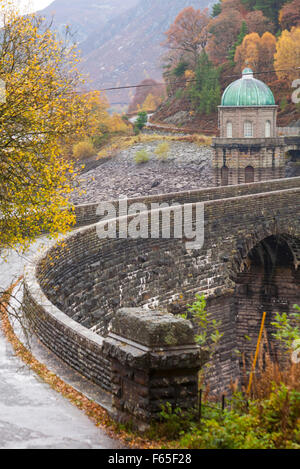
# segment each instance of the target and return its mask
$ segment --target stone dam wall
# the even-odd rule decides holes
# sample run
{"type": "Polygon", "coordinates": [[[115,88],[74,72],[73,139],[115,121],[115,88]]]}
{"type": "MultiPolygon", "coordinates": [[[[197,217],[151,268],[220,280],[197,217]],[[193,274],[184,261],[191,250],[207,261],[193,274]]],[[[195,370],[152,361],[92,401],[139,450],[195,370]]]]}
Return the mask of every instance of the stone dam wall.
{"type": "MultiPolygon", "coordinates": [[[[214,318],[222,322],[221,331],[224,335],[210,372],[210,390],[219,393],[240,377],[239,362],[234,350],[243,344],[243,336],[250,333],[247,319],[252,311],[251,334],[254,340],[259,329],[261,294],[252,295],[253,301],[246,305],[243,292],[252,288],[251,281],[241,276],[248,266],[249,254],[264,240],[283,236],[291,254],[287,265],[292,279],[289,297],[285,303],[287,310],[299,299],[299,278],[297,264],[300,232],[299,213],[300,201],[299,178],[294,178],[245,185],[222,187],[168,195],[128,200],[128,205],[142,201],[149,209],[152,203],[188,203],[193,215],[194,228],[199,202],[204,211],[204,244],[202,249],[187,249],[187,239],[121,239],[100,239],[96,231],[107,224],[97,214],[97,204],[76,207],[78,226],[91,225],[66,236],[61,244],[56,243],[38,259],[36,265],[28,268],[25,277],[24,307],[38,335],[45,344],[72,367],[113,394],[116,417],[123,422],[129,415],[138,422],[147,422],[158,415],[160,403],[169,402],[175,405],[188,406],[195,404],[197,396],[197,372],[205,360],[190,333],[181,330],[191,331],[191,322],[178,319],[172,313],[182,312],[194,299],[196,293],[205,293],[207,300],[207,308],[214,318]],[[149,339],[153,331],[159,342],[149,339]],[[150,332],[144,336],[140,333],[144,329],[150,332]],[[138,328],[131,328],[136,321],[138,328]]],[[[116,221],[117,231],[121,222],[127,226],[135,220],[134,216],[124,217],[116,221]]],[[[157,217],[156,228],[162,235],[162,217],[157,217]]],[[[172,228],[177,217],[171,212],[170,220],[172,228]]],[[[275,310],[268,306],[270,323],[275,310]]],[[[145,211],[149,226],[153,215],[145,211]]],[[[255,269],[260,267],[255,265],[255,252],[251,257],[255,269]]],[[[286,294],[280,291],[278,301],[286,294]]],[[[254,341],[248,352],[252,352],[255,345],[254,341]]],[[[159,213],[169,213],[165,207],[159,213]]]]}

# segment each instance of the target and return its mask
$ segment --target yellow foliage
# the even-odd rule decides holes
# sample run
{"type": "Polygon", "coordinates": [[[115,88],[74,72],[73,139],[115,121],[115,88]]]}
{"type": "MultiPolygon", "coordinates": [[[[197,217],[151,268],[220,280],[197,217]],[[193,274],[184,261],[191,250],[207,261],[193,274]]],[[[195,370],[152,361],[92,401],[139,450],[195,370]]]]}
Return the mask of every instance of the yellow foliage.
{"type": "Polygon", "coordinates": [[[121,116],[117,114],[112,114],[114,115],[110,117],[109,122],[109,128],[110,132],[115,133],[122,133],[127,132],[129,128],[124,121],[121,116]]]}
{"type": "Polygon", "coordinates": [[[237,47],[235,55],[235,61],[239,70],[242,70],[245,66],[253,68],[254,71],[259,71],[264,70],[269,67],[270,68],[272,67],[274,58],[274,54],[276,50],[276,38],[271,33],[267,32],[260,37],[258,33],[254,32],[245,36],[241,45],[237,47]]]}
{"type": "Polygon", "coordinates": [[[185,73],[185,79],[188,80],[193,80],[195,77],[195,72],[192,70],[186,70],[185,73]]]}
{"type": "Polygon", "coordinates": [[[293,81],[294,79],[299,77],[299,71],[295,70],[296,67],[300,67],[300,28],[294,27],[290,31],[284,30],[277,43],[277,50],[274,57],[275,61],[274,63],[278,78],[280,79],[293,81]]]}
{"type": "Polygon", "coordinates": [[[145,163],[149,161],[149,156],[147,152],[147,151],[142,149],[142,150],[137,151],[134,157],[134,160],[136,164],[140,164],[145,163]]]}
{"type": "MultiPolygon", "coordinates": [[[[152,111],[156,110],[158,106],[162,103],[162,97],[156,96],[152,95],[154,94],[149,93],[144,102],[142,108],[143,111],[152,111]]],[[[139,110],[139,105],[138,108],[139,110]]]]}
{"type": "Polygon", "coordinates": [[[165,141],[159,145],[158,146],[155,151],[155,155],[156,154],[158,159],[162,160],[166,160],[168,157],[170,151],[170,147],[169,143],[165,141]]]}
{"type": "Polygon", "coordinates": [[[73,155],[76,160],[79,160],[89,158],[95,155],[96,153],[95,149],[93,145],[90,141],[86,140],[73,145],[73,155]]]}
{"type": "Polygon", "coordinates": [[[0,77],[5,83],[5,99],[0,104],[0,248],[15,244],[25,245],[32,239],[42,232],[48,231],[54,233],[66,231],[76,219],[69,203],[69,197],[72,190],[73,165],[63,160],[61,154],[61,146],[67,144],[72,136],[84,134],[87,118],[84,97],[75,92],[84,82],[77,69],[78,59],[75,48],[70,46],[69,42],[58,39],[41,18],[34,15],[19,16],[11,9],[6,9],[5,14],[1,13],[0,66],[0,77]]]}

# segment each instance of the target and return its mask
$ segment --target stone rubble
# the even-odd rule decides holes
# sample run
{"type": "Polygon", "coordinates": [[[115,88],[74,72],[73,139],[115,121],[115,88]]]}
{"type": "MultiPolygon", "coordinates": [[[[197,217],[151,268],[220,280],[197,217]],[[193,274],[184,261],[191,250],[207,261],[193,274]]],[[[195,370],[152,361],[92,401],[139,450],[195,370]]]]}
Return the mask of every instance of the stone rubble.
{"type": "Polygon", "coordinates": [[[154,153],[156,148],[163,141],[156,141],[148,143],[139,143],[121,152],[115,157],[102,163],[98,167],[79,176],[78,183],[78,189],[71,200],[76,204],[81,204],[95,202],[99,200],[107,200],[116,199],[120,196],[135,197],[184,191],[208,187],[213,185],[212,163],[212,149],[205,146],[201,147],[193,143],[181,142],[169,142],[170,152],[167,161],[159,161],[154,153]],[[136,164],[134,158],[136,151],[146,150],[149,156],[149,161],[141,164],[136,164]]]}

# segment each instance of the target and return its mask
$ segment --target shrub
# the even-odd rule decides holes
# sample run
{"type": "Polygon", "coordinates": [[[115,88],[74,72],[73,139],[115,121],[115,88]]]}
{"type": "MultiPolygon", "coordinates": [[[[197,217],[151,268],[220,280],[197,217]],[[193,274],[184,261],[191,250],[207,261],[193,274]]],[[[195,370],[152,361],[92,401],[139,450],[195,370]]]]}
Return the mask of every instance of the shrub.
{"type": "Polygon", "coordinates": [[[156,154],[158,159],[162,160],[166,160],[168,158],[170,150],[170,147],[168,143],[166,142],[164,142],[160,144],[156,147],[155,154],[156,154]]]}
{"type": "Polygon", "coordinates": [[[138,117],[134,125],[134,127],[135,133],[139,133],[144,127],[147,124],[148,120],[148,116],[146,111],[142,111],[138,113],[138,117]]]}
{"type": "Polygon", "coordinates": [[[149,161],[149,156],[146,150],[139,150],[141,151],[137,151],[134,158],[136,164],[140,164],[145,163],[149,161]]]}
{"type": "Polygon", "coordinates": [[[161,422],[156,429],[156,436],[162,437],[170,441],[179,438],[176,443],[176,448],[195,449],[300,449],[300,424],[299,420],[300,410],[300,393],[295,390],[291,390],[283,384],[278,386],[273,386],[272,392],[268,399],[258,400],[253,400],[247,403],[241,394],[236,394],[231,402],[231,409],[222,410],[220,405],[209,402],[203,404],[201,421],[195,418],[196,413],[185,414],[180,408],[172,409],[172,405],[162,406],[161,422]]]}
{"type": "Polygon", "coordinates": [[[95,155],[96,153],[95,149],[93,145],[90,141],[86,140],[73,145],[73,154],[74,158],[80,160],[89,158],[95,155]]]}
{"type": "Polygon", "coordinates": [[[184,94],[184,90],[182,89],[178,89],[175,94],[176,99],[180,99],[182,98],[184,94]]]}

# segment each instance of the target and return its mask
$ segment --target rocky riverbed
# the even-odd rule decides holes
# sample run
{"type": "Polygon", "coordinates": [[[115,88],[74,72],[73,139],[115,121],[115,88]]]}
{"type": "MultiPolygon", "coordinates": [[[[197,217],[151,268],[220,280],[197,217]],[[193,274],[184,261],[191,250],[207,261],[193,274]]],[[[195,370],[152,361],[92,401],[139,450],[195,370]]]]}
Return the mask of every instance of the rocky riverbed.
{"type": "Polygon", "coordinates": [[[148,143],[139,143],[126,150],[121,151],[117,156],[103,162],[97,167],[81,175],[78,179],[78,186],[72,200],[76,204],[88,203],[102,200],[117,199],[120,195],[130,197],[159,194],[197,189],[213,185],[212,162],[212,148],[205,146],[199,146],[195,143],[181,142],[169,142],[170,150],[167,160],[163,161],[158,160],[155,151],[161,141],[155,141],[148,143]],[[149,157],[149,162],[137,164],[134,158],[139,150],[145,150],[149,157]]]}

